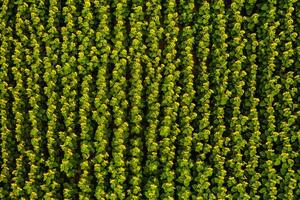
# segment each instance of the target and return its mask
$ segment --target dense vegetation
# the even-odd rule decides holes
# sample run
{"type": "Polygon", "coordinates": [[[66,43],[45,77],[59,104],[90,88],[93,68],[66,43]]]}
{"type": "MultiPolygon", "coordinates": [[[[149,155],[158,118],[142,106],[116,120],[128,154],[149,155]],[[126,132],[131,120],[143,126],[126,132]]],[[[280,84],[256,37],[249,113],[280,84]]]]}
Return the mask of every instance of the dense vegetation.
{"type": "Polygon", "coordinates": [[[296,0],[105,0],[0,0],[0,23],[0,199],[43,199],[47,200],[62,199],[122,199],[185,199],[202,200],[211,199],[300,199],[300,1],[296,0]]]}

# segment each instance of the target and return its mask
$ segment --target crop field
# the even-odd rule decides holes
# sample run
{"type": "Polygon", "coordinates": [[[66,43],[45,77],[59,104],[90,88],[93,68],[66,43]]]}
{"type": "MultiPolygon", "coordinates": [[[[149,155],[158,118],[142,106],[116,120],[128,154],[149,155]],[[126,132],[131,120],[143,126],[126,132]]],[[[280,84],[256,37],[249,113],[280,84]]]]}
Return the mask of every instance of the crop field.
{"type": "Polygon", "coordinates": [[[300,0],[43,0],[0,0],[0,200],[61,200],[121,200],[154,199],[171,200],[234,200],[271,199],[300,200],[300,0]]]}

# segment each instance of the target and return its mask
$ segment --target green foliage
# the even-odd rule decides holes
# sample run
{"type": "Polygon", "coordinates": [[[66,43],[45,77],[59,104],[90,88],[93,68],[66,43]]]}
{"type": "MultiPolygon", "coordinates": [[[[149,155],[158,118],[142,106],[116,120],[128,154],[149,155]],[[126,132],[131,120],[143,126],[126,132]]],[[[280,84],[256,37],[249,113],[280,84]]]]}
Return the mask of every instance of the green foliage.
{"type": "Polygon", "coordinates": [[[0,199],[77,199],[81,200],[128,199],[191,199],[195,200],[218,199],[299,199],[300,195],[300,52],[300,2],[295,0],[278,1],[234,0],[195,1],[173,0],[66,0],[21,0],[15,1],[1,0],[0,8],[0,199]]]}

